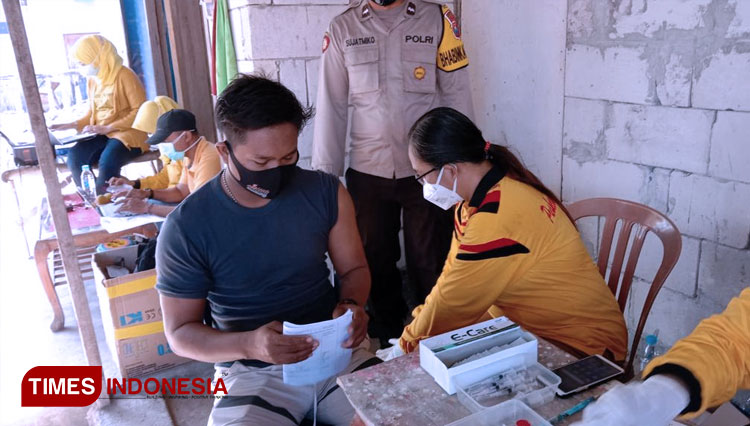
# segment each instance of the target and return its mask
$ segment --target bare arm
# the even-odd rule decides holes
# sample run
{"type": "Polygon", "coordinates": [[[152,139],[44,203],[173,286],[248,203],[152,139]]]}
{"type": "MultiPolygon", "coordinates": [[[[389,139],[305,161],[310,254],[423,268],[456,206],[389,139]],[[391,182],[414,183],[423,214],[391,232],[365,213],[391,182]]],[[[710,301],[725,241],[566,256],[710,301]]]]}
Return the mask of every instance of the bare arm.
{"type": "Polygon", "coordinates": [[[347,190],[339,183],[338,194],[338,219],[329,235],[328,249],[332,262],[341,282],[340,295],[340,303],[334,312],[334,318],[346,312],[350,308],[354,314],[352,325],[349,330],[350,338],[344,343],[344,347],[352,347],[358,345],[366,335],[368,318],[363,308],[369,295],[370,285],[370,274],[359,233],[356,224],[354,206],[347,190]],[[347,299],[355,301],[356,305],[345,303],[347,299]]]}
{"type": "Polygon", "coordinates": [[[176,185],[170,188],[162,189],[157,189],[153,190],[153,197],[151,198],[161,201],[171,203],[178,203],[183,201],[190,193],[188,188],[185,183],[180,182],[176,185]]]}

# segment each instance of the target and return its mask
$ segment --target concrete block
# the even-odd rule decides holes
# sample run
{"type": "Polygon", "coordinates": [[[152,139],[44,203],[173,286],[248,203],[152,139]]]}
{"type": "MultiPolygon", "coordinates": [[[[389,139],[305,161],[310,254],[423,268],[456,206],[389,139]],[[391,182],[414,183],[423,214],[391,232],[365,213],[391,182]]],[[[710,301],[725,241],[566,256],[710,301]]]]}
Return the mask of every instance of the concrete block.
{"type": "MultiPolygon", "coordinates": [[[[682,236],[682,250],[678,261],[665,283],[665,287],[689,297],[695,297],[698,277],[698,266],[700,254],[700,240],[684,236],[682,236]]],[[[663,256],[663,245],[658,237],[652,233],[648,233],[641,252],[635,273],[636,277],[648,282],[652,282],[662,262],[663,256]]]]}
{"type": "Polygon", "coordinates": [[[303,106],[308,105],[307,88],[306,71],[305,60],[291,60],[283,60],[279,61],[279,81],[292,91],[303,106]]]}
{"type": "Polygon", "coordinates": [[[316,101],[319,76],[320,59],[313,59],[311,60],[307,60],[305,64],[306,69],[307,81],[307,96],[309,105],[314,105],[316,101]]]}
{"type": "Polygon", "coordinates": [[[750,36],[750,2],[743,0],[729,0],[729,7],[733,7],[735,14],[730,24],[725,37],[738,38],[742,37],[745,38],[750,36]]]}
{"type": "Polygon", "coordinates": [[[579,44],[575,44],[567,48],[565,80],[565,95],[591,99],[600,99],[640,104],[651,103],[649,96],[650,81],[648,77],[649,66],[648,62],[644,57],[644,47],[620,47],[600,48],[579,44]]]}
{"type": "Polygon", "coordinates": [[[652,72],[656,87],[656,93],[659,105],[686,107],[690,106],[690,92],[692,84],[692,64],[687,61],[680,55],[676,53],[672,53],[664,66],[663,75],[658,61],[652,62],[652,72]]]}
{"type": "MultiPolygon", "coordinates": [[[[690,334],[701,320],[721,311],[726,307],[718,304],[701,294],[696,298],[688,297],[663,286],[655,300],[645,325],[643,338],[647,334],[659,328],[659,340],[668,347],[673,345],[676,341],[690,334]]],[[[631,339],[641,315],[643,304],[647,296],[651,283],[640,280],[634,280],[629,300],[625,312],[626,322],[631,339]]]]}
{"type": "Polygon", "coordinates": [[[723,110],[750,111],[750,78],[746,77],[750,74],[750,51],[745,44],[736,44],[736,50],[728,52],[720,51],[703,62],[705,69],[697,68],[695,72],[692,102],[693,107],[723,110]]]}
{"type": "Polygon", "coordinates": [[[228,4],[230,11],[241,8],[246,6],[255,5],[266,5],[271,4],[271,0],[228,0],[228,4]]]}
{"type": "Polygon", "coordinates": [[[568,0],[567,29],[568,39],[582,39],[592,37],[595,31],[596,26],[595,22],[596,2],[589,0],[568,0]]]}
{"type": "Polygon", "coordinates": [[[638,0],[625,0],[618,3],[612,10],[613,30],[609,38],[620,38],[635,34],[652,37],[658,32],[671,29],[690,30],[699,27],[702,23],[703,14],[712,0],[685,0],[677,2],[638,0]]]}
{"type": "Polygon", "coordinates": [[[662,107],[653,107],[634,105],[614,104],[613,109],[613,117],[611,126],[605,133],[609,157],[618,160],[701,173],[705,173],[707,169],[711,128],[715,112],[702,110],[662,107]]]}
{"type": "Polygon", "coordinates": [[[521,155],[526,165],[556,194],[560,189],[561,164],[560,160],[564,94],[565,28],[566,6],[563,0],[540,0],[533,2],[506,0],[492,1],[466,1],[462,2],[463,38],[472,64],[468,67],[474,106],[474,119],[486,138],[494,143],[507,143],[521,155]]]}
{"type": "Polygon", "coordinates": [[[253,60],[249,61],[238,61],[238,70],[240,73],[251,74],[259,74],[278,81],[279,79],[279,62],[270,60],[253,60]]]}
{"type": "Polygon", "coordinates": [[[695,237],[703,238],[736,248],[745,248],[748,244],[750,233],[750,216],[747,209],[750,204],[750,184],[719,180],[703,176],[687,174],[675,171],[670,175],[669,196],[669,207],[668,214],[677,225],[682,233],[695,237]]]}
{"type": "Polygon", "coordinates": [[[592,258],[592,262],[598,260],[599,242],[600,242],[599,221],[600,221],[598,217],[586,217],[576,221],[576,225],[586,248],[592,258]]]}
{"type": "Polygon", "coordinates": [[[321,54],[322,38],[332,18],[345,10],[345,6],[289,6],[281,7],[249,7],[238,10],[243,12],[247,11],[250,31],[245,34],[243,29],[243,37],[250,40],[243,40],[243,47],[250,50],[250,59],[270,59],[316,57],[321,54]],[[285,30],[280,34],[279,29],[285,30]]]}
{"type": "Polygon", "coordinates": [[[312,153],[312,145],[314,130],[314,120],[311,120],[303,129],[298,139],[298,146],[300,158],[307,157],[311,157],[312,153]]]}
{"type": "Polygon", "coordinates": [[[248,7],[239,7],[234,9],[230,9],[230,22],[232,30],[236,56],[238,61],[239,62],[253,59],[252,53],[250,31],[250,15],[248,7]]]}
{"type": "Polygon", "coordinates": [[[700,293],[723,307],[733,298],[737,296],[742,290],[750,285],[750,250],[740,250],[724,246],[708,241],[703,241],[701,245],[701,252],[699,282],[700,293]]]}
{"type": "Polygon", "coordinates": [[[609,197],[629,200],[648,205],[662,212],[667,211],[667,199],[669,184],[669,174],[666,170],[613,161],[580,163],[566,156],[563,160],[563,201],[567,203],[593,197],[609,197]]]}
{"type": "Polygon", "coordinates": [[[750,183],[750,169],[747,164],[750,157],[750,113],[718,111],[716,123],[713,128],[709,169],[710,175],[726,179],[750,183]]]}
{"type": "Polygon", "coordinates": [[[612,106],[608,102],[574,98],[565,98],[565,111],[563,135],[563,155],[580,163],[595,161],[605,161],[607,157],[607,145],[604,131],[611,125],[612,106]]]}

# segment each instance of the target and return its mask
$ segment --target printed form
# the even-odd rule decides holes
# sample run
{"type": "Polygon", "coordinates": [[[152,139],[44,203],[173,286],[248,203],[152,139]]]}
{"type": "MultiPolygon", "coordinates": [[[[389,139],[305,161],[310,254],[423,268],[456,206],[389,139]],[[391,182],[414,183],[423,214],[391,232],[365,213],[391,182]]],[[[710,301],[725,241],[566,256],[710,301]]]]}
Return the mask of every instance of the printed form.
{"type": "Polygon", "coordinates": [[[329,378],[343,371],[350,362],[352,350],[341,346],[344,341],[349,337],[347,330],[352,320],[352,313],[350,309],[346,313],[335,319],[304,325],[299,325],[287,322],[283,322],[283,335],[308,335],[317,340],[319,345],[309,359],[293,364],[283,364],[283,380],[285,384],[297,386],[312,385],[329,378]]]}

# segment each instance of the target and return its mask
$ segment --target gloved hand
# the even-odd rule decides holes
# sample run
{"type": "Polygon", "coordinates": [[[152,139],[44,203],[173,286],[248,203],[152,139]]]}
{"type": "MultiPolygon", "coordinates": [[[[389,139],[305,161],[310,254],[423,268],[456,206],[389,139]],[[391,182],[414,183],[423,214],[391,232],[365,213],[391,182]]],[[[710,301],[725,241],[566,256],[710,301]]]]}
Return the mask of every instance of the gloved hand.
{"type": "Polygon", "coordinates": [[[404,353],[399,344],[398,339],[389,339],[389,343],[394,345],[388,348],[382,349],[376,351],[376,356],[384,361],[388,361],[404,355],[404,353]]]}
{"type": "Polygon", "coordinates": [[[586,408],[583,414],[583,420],[573,424],[577,426],[591,426],[596,425],[619,426],[629,426],[650,425],[657,426],[668,425],[690,402],[689,391],[683,383],[677,379],[670,376],[657,374],[642,382],[635,382],[617,386],[601,396],[597,401],[586,408]]]}

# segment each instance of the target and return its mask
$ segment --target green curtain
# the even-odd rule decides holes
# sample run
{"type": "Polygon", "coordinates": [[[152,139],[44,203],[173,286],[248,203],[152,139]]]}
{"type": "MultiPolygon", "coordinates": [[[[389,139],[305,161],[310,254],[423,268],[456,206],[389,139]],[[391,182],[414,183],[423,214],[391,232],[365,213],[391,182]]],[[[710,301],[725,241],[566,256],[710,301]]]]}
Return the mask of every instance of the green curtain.
{"type": "Polygon", "coordinates": [[[216,93],[220,94],[238,72],[235,50],[233,40],[227,0],[216,0],[215,25],[215,43],[216,93]]]}

